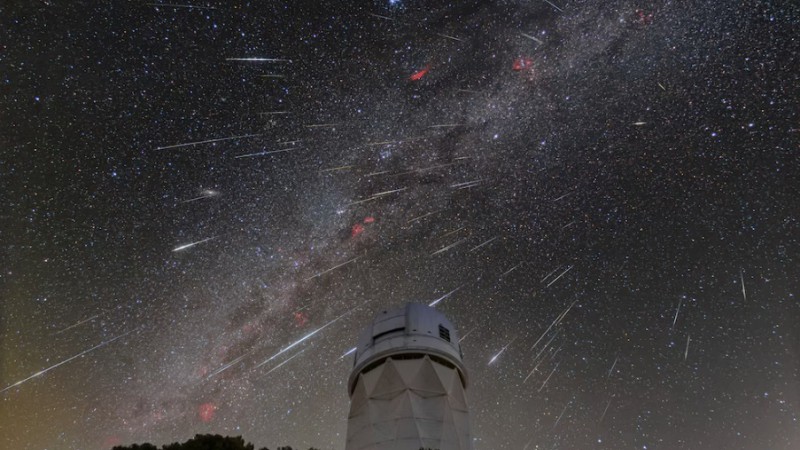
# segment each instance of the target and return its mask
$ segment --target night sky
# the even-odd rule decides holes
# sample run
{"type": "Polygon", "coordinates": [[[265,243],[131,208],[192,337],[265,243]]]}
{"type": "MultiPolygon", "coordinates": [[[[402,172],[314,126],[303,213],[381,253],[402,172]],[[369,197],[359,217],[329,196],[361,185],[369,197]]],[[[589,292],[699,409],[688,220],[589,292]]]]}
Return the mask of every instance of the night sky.
{"type": "Polygon", "coordinates": [[[182,442],[197,433],[240,435],[259,446],[343,450],[349,404],[346,385],[358,332],[381,310],[411,301],[435,305],[457,325],[470,377],[468,389],[475,449],[798,449],[800,439],[800,4],[790,1],[339,1],[231,2],[161,5],[140,1],[10,1],[0,7],[0,449],[107,449],[117,444],[182,442]]]}

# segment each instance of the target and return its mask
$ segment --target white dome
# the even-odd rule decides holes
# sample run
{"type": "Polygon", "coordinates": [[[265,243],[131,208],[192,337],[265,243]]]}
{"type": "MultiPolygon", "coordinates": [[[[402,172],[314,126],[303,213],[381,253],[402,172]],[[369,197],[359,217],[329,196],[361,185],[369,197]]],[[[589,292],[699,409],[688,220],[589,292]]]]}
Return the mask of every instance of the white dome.
{"type": "Polygon", "coordinates": [[[401,308],[380,312],[361,335],[348,385],[351,401],[345,450],[406,450],[424,448],[434,448],[440,450],[471,450],[470,417],[466,394],[466,374],[456,331],[451,322],[442,314],[430,307],[419,304],[408,304],[401,308]]]}
{"type": "Polygon", "coordinates": [[[442,364],[454,366],[457,370],[465,388],[467,384],[467,376],[458,339],[458,334],[452,323],[441,313],[435,309],[422,304],[409,303],[403,307],[379,312],[373,321],[360,335],[355,356],[354,367],[348,382],[349,393],[353,392],[358,374],[373,365],[379,364],[391,355],[395,360],[404,355],[408,357],[420,357],[426,355],[442,364]]]}

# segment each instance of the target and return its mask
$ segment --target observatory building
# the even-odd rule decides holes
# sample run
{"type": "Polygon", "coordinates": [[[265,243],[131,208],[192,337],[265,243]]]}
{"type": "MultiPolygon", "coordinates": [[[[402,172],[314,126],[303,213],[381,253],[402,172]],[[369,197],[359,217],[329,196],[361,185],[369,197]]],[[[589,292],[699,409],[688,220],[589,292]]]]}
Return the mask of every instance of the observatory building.
{"type": "Polygon", "coordinates": [[[354,366],[348,381],[348,386],[351,403],[348,419],[346,450],[417,450],[421,448],[443,450],[470,450],[472,446],[469,424],[469,412],[466,401],[467,374],[463,363],[457,333],[451,322],[442,314],[433,308],[419,304],[408,304],[401,308],[380,312],[360,336],[356,350],[354,366]]]}

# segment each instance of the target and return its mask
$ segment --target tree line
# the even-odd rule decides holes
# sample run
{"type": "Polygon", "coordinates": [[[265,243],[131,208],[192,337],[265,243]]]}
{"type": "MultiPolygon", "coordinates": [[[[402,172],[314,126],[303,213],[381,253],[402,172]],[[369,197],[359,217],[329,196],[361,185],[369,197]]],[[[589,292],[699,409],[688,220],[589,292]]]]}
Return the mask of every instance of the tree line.
{"type": "MultiPolygon", "coordinates": [[[[241,436],[237,436],[233,437],[207,434],[203,435],[198,434],[193,438],[183,443],[164,444],[160,450],[256,450],[254,445],[250,443],[246,443],[241,436]]],[[[115,446],[111,450],[159,450],[158,446],[148,443],[141,444],[133,444],[129,446],[115,446]]],[[[290,445],[285,447],[277,447],[277,450],[294,450],[290,445]]],[[[420,447],[419,450],[440,450],[438,449],[426,448],[420,447]]],[[[262,447],[257,450],[271,450],[266,447],[262,447]]],[[[307,450],[320,450],[313,447],[307,450]]]]}
{"type": "MultiPolygon", "coordinates": [[[[250,443],[246,443],[241,436],[237,436],[233,437],[207,434],[203,435],[199,434],[183,443],[175,443],[163,445],[160,450],[256,450],[254,445],[250,443]]],[[[115,446],[111,450],[159,450],[158,446],[148,443],[141,444],[133,444],[129,446],[115,446]]],[[[277,447],[277,450],[294,450],[289,446],[284,447],[277,447]]],[[[262,447],[257,450],[271,450],[266,447],[262,447]]],[[[319,450],[312,447],[308,450],[319,450]]]]}

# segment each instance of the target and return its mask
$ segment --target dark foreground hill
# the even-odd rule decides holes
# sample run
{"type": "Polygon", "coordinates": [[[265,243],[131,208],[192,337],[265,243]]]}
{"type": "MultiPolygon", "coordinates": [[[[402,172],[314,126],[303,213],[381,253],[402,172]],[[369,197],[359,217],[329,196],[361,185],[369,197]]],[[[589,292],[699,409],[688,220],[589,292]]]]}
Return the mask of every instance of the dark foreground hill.
{"type": "MultiPolygon", "coordinates": [[[[241,436],[232,437],[217,435],[202,435],[198,434],[193,438],[183,443],[175,443],[163,445],[161,450],[256,450],[253,444],[245,442],[241,436]]],[[[116,446],[111,450],[159,450],[157,446],[147,443],[142,444],[133,444],[129,446],[116,446]]],[[[277,447],[277,450],[293,450],[292,447],[277,447]]],[[[270,450],[266,446],[257,450],[270,450]]],[[[308,450],[319,450],[312,447],[308,450]]]]}

